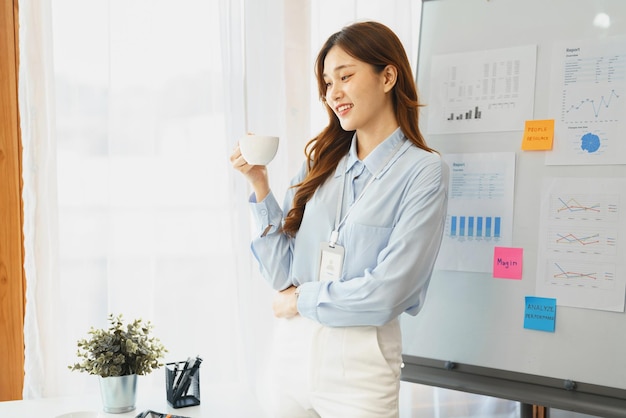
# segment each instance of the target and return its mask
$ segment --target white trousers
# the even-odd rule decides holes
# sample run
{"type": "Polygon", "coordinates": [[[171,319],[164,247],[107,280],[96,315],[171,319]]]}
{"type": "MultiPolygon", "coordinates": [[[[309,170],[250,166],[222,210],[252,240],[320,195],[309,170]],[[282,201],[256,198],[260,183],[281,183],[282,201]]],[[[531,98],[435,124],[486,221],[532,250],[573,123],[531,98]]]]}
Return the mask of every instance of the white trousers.
{"type": "Polygon", "coordinates": [[[325,327],[308,319],[299,316],[288,320],[277,320],[275,331],[271,368],[273,418],[398,418],[399,381],[402,359],[401,336],[399,323],[397,319],[383,326],[345,327],[335,328],[325,327]]]}

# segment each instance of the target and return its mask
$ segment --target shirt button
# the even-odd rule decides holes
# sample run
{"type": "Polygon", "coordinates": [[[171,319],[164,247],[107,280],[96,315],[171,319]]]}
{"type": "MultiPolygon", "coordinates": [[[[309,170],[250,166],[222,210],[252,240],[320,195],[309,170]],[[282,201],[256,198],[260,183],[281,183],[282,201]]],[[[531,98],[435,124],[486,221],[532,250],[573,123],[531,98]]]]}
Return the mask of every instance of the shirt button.
{"type": "Polygon", "coordinates": [[[262,216],[266,216],[267,214],[267,210],[263,209],[262,209],[260,213],[261,213],[262,216]]]}

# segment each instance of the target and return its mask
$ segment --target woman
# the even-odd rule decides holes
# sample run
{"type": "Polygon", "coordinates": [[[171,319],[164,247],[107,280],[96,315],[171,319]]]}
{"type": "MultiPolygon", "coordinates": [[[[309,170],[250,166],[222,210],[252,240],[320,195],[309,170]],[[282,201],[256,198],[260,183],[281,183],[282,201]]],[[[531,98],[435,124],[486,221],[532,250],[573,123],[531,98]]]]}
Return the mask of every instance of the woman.
{"type": "Polygon", "coordinates": [[[231,163],[252,185],[251,207],[258,221],[259,235],[252,241],[252,250],[268,283],[278,292],[273,307],[278,323],[276,329],[273,372],[276,392],[275,417],[397,417],[401,354],[401,339],[398,316],[405,311],[415,316],[422,307],[441,240],[446,213],[448,172],[439,155],[427,146],[418,126],[418,98],[408,59],[400,41],[390,29],[376,21],[351,24],[330,37],[319,53],[315,65],[319,94],[329,115],[329,125],[305,147],[307,159],[288,192],[281,209],[271,191],[265,167],[247,165],[237,147],[231,156],[231,163]]]}

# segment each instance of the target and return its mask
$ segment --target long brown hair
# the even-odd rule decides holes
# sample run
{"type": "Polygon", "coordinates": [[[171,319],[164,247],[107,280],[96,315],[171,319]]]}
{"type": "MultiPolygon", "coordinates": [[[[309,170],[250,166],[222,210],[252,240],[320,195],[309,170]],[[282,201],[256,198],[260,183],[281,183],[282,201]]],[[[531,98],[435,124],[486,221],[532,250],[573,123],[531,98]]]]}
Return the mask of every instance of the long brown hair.
{"type": "MultiPolygon", "coordinates": [[[[426,144],[418,125],[418,111],[419,103],[415,84],[408,59],[402,43],[394,32],[383,24],[370,21],[355,23],[345,27],[340,31],[330,36],[318,54],[315,65],[315,70],[320,100],[325,101],[327,87],[323,77],[325,58],[331,48],[337,46],[356,59],[369,64],[379,73],[388,65],[396,67],[398,74],[396,83],[392,91],[393,103],[396,119],[405,136],[418,147],[427,151],[434,152],[426,144]]],[[[329,119],[329,124],[319,135],[308,142],[305,148],[305,153],[308,163],[308,171],[304,180],[295,186],[297,190],[294,196],[292,207],[284,220],[283,231],[290,236],[295,236],[301,224],[306,204],[317,190],[334,172],[339,161],[348,152],[354,131],[343,130],[337,117],[329,106],[325,106],[329,119]]]]}

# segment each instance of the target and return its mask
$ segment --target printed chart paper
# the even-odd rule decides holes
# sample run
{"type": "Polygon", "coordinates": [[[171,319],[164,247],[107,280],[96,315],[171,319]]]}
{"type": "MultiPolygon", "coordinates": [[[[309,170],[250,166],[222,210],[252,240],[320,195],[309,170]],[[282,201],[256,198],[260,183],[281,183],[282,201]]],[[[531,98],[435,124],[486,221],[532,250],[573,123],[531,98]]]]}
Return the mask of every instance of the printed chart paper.
{"type": "Polygon", "coordinates": [[[624,138],[623,127],[626,122],[626,36],[596,40],[573,41],[556,43],[553,50],[552,79],[551,85],[555,87],[550,96],[550,113],[555,119],[555,138],[552,151],[546,155],[546,164],[553,165],[614,164],[626,164],[626,142],[624,138]]]}
{"type": "Polygon", "coordinates": [[[558,305],[620,312],[624,311],[626,283],[624,264],[625,247],[623,241],[626,237],[626,222],[621,206],[626,200],[626,179],[606,178],[554,178],[545,180],[542,192],[541,212],[537,267],[536,292],[538,296],[553,297],[557,299],[558,305]]]}
{"type": "Polygon", "coordinates": [[[508,247],[512,243],[515,164],[515,152],[501,153],[444,154],[443,157],[451,170],[449,189],[448,211],[442,244],[436,266],[437,269],[492,273],[493,269],[494,246],[508,247]]]}
{"type": "Polygon", "coordinates": [[[536,63],[536,45],[434,56],[432,59],[430,87],[430,96],[427,104],[428,120],[427,131],[432,134],[523,130],[525,121],[533,118],[536,63]]]}

